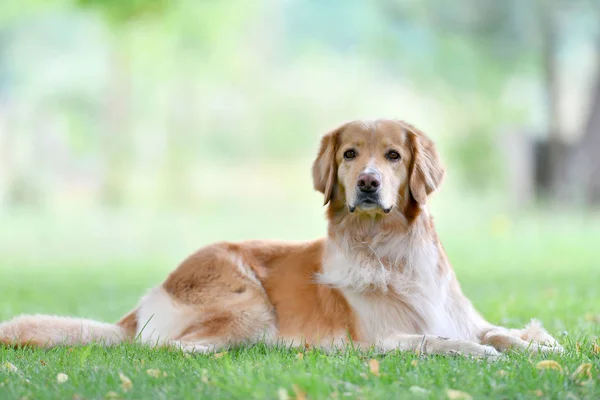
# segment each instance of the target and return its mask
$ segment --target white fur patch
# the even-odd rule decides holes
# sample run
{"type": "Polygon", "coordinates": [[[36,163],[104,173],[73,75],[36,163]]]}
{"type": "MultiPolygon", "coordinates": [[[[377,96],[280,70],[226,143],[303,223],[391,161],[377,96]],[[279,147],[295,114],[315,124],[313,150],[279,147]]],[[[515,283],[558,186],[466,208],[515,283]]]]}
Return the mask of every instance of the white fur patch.
{"type": "Polygon", "coordinates": [[[181,335],[185,329],[189,327],[195,319],[196,313],[188,306],[176,303],[168,293],[161,286],[153,289],[140,301],[139,310],[137,314],[138,322],[136,337],[139,337],[142,343],[151,344],[162,344],[181,335]]]}
{"type": "Polygon", "coordinates": [[[257,285],[262,288],[262,285],[254,272],[251,267],[247,265],[239,255],[231,254],[232,263],[235,265],[238,270],[242,275],[242,276],[247,278],[257,285]]]}
{"type": "Polygon", "coordinates": [[[371,253],[371,257],[366,258],[348,245],[348,241],[329,242],[323,262],[323,273],[316,276],[319,282],[340,289],[357,315],[362,335],[367,340],[374,342],[395,334],[429,334],[458,339],[472,339],[472,327],[470,303],[464,304],[461,300],[454,297],[449,289],[452,273],[447,271],[443,276],[439,269],[439,255],[437,245],[424,229],[417,224],[405,235],[397,236],[395,240],[375,240],[361,244],[371,253]]]}

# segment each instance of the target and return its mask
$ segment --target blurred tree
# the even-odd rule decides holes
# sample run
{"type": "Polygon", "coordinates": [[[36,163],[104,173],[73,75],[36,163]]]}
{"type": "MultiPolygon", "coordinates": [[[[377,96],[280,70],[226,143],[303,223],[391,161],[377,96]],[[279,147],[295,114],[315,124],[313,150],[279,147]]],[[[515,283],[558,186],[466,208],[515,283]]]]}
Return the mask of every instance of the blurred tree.
{"type": "Polygon", "coordinates": [[[76,4],[81,8],[93,10],[99,13],[107,23],[111,39],[110,53],[108,62],[109,74],[105,98],[103,125],[104,140],[105,168],[104,181],[101,195],[104,203],[110,206],[117,206],[122,204],[125,199],[126,194],[128,175],[132,168],[130,160],[132,136],[129,134],[131,119],[132,88],[130,63],[131,51],[129,47],[127,28],[132,21],[144,18],[154,18],[161,15],[170,7],[174,5],[174,1],[164,0],[76,0],[76,4]]]}
{"type": "Polygon", "coordinates": [[[105,17],[107,21],[117,26],[120,26],[129,21],[149,16],[154,17],[163,13],[168,7],[173,5],[174,1],[166,0],[76,0],[76,4],[83,8],[90,8],[98,10],[105,17]]]}
{"type": "Polygon", "coordinates": [[[589,8],[591,17],[597,21],[596,30],[594,40],[594,46],[596,57],[596,66],[595,73],[591,87],[591,99],[587,121],[584,127],[584,132],[583,136],[575,146],[574,150],[570,155],[567,165],[569,169],[567,178],[571,185],[571,191],[582,190],[582,196],[587,203],[596,204],[600,204],[600,1],[589,0],[592,7],[589,8]]]}
{"type": "MultiPolygon", "coordinates": [[[[600,36],[600,0],[510,0],[506,1],[486,0],[465,0],[459,8],[456,4],[438,0],[426,0],[418,2],[407,2],[396,0],[379,0],[385,16],[397,25],[419,24],[435,34],[431,54],[444,54],[444,47],[454,36],[476,52],[479,62],[473,63],[456,63],[464,70],[462,75],[489,76],[489,71],[496,71],[496,78],[477,80],[477,84],[485,84],[479,89],[490,96],[482,96],[480,100],[489,102],[488,106],[499,108],[496,101],[506,81],[518,69],[533,71],[544,85],[547,125],[547,145],[542,147],[544,153],[543,174],[548,180],[548,193],[556,200],[566,199],[571,201],[578,196],[571,196],[577,191],[587,193],[586,199],[591,202],[600,202],[600,195],[592,195],[600,185],[597,153],[600,148],[600,64],[600,38],[598,42],[597,85],[592,91],[592,104],[584,136],[576,146],[577,151],[571,151],[565,142],[559,106],[561,99],[559,53],[572,30],[559,27],[561,22],[577,23],[584,16],[594,19],[595,34],[600,36]],[[578,182],[577,188],[573,188],[573,182],[578,182]]],[[[461,84],[460,75],[454,75],[444,67],[435,72],[442,80],[461,84]]],[[[460,52],[452,51],[451,57],[461,57],[460,52]]]]}

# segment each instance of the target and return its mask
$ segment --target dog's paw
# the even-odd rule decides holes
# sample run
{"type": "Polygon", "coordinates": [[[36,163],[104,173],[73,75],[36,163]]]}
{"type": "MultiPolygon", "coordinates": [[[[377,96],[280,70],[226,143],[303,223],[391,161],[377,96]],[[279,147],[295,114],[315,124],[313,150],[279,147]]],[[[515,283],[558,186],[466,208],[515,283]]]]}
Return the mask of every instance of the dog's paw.
{"type": "Polygon", "coordinates": [[[170,346],[185,353],[199,354],[203,354],[210,353],[214,352],[215,350],[214,346],[197,343],[185,343],[178,341],[173,341],[167,344],[171,345],[170,346]]]}
{"type": "Polygon", "coordinates": [[[543,328],[541,323],[534,319],[523,329],[518,330],[518,335],[521,339],[529,344],[529,350],[535,353],[541,353],[545,354],[554,353],[563,353],[564,349],[553,336],[552,336],[543,328]]]}

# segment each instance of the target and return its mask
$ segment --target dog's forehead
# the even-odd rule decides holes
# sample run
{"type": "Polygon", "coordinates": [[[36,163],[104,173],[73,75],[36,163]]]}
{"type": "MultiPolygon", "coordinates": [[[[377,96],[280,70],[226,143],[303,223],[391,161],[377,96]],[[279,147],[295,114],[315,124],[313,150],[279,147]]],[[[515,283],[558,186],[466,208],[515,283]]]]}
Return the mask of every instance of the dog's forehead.
{"type": "Polygon", "coordinates": [[[341,132],[340,139],[341,144],[363,145],[398,146],[404,145],[407,136],[405,127],[401,124],[395,121],[389,120],[374,120],[370,121],[358,121],[351,123],[341,132]]]}

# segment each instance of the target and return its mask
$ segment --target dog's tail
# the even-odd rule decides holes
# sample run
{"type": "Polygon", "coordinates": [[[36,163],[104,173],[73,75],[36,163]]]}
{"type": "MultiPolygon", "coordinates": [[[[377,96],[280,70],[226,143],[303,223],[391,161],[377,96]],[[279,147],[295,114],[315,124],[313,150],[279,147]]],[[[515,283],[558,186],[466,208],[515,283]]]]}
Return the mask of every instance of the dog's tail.
{"type": "Polygon", "coordinates": [[[62,345],[83,345],[93,343],[99,343],[107,346],[114,345],[134,339],[138,321],[135,309],[115,324],[104,323],[86,319],[43,315],[22,315],[0,325],[0,344],[12,347],[52,347],[62,345]]]}

